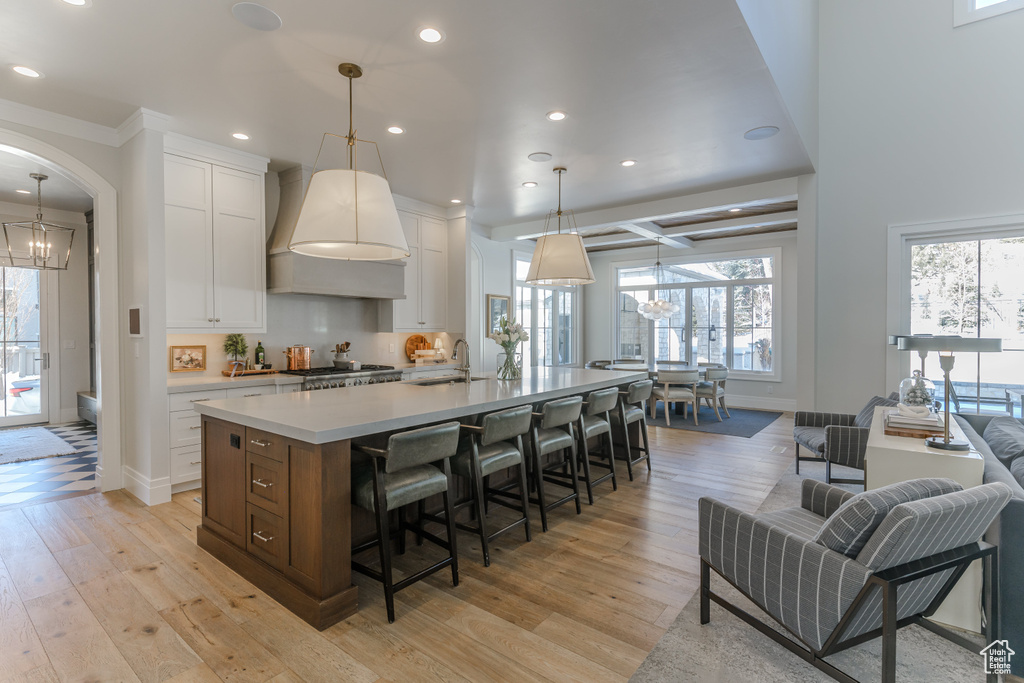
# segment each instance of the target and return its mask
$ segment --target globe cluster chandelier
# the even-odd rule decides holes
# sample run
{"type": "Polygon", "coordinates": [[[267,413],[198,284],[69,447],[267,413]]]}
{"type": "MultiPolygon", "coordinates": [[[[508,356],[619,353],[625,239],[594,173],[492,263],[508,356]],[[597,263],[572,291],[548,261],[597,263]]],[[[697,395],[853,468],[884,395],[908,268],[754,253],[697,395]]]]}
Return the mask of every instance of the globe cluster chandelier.
{"type": "MultiPolygon", "coordinates": [[[[657,299],[639,303],[637,307],[637,311],[640,315],[649,320],[659,320],[664,318],[668,318],[672,315],[680,311],[680,306],[670,301],[659,298],[657,299]]],[[[660,238],[658,242],[655,270],[656,287],[660,288],[662,281],[662,265],[660,261],[660,238]]]]}

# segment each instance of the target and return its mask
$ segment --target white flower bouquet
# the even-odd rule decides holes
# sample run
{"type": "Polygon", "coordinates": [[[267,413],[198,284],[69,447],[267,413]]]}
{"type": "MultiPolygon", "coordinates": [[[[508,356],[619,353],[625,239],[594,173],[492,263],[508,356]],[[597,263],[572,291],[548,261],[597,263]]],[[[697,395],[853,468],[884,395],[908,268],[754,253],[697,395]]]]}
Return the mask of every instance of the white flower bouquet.
{"type": "Polygon", "coordinates": [[[519,343],[529,341],[529,334],[521,324],[512,319],[502,316],[499,321],[497,331],[491,333],[487,337],[498,343],[503,348],[504,356],[499,355],[498,370],[497,374],[499,379],[519,379],[522,375],[522,362],[519,350],[519,343]]]}

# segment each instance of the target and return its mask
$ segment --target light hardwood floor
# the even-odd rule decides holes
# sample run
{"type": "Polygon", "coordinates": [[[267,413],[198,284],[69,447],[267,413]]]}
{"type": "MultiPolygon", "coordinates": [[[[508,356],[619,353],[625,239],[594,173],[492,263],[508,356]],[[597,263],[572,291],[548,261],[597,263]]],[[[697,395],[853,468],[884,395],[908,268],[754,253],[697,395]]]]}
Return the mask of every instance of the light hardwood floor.
{"type": "MultiPolygon", "coordinates": [[[[622,466],[618,492],[607,482],[595,490],[595,503],[578,516],[569,504],[550,515],[551,530],[542,534],[538,519],[531,544],[518,531],[496,540],[489,569],[482,566],[479,544],[471,534],[459,532],[460,587],[451,587],[450,572],[442,572],[397,594],[397,622],[388,626],[380,586],[358,574],[360,612],[324,632],[317,632],[196,546],[195,530],[200,518],[194,492],[176,495],[171,503],[147,508],[122,491],[0,511],[0,680],[51,681],[405,681],[409,680],[528,681],[566,680],[621,681],[629,678],[692,596],[698,584],[697,499],[708,494],[747,510],[756,509],[791,462],[793,414],[788,413],[751,439],[651,428],[654,470],[629,482],[622,466]]],[[[434,550],[411,546],[395,564],[412,568],[434,550]]]]}

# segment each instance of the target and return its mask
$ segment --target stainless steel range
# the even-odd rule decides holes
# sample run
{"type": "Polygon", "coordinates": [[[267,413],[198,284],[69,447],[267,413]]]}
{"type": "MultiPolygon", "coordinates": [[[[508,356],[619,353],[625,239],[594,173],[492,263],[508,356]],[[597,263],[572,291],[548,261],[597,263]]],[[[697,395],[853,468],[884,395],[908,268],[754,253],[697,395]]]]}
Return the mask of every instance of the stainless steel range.
{"type": "Polygon", "coordinates": [[[363,364],[359,370],[347,370],[334,367],[323,367],[304,370],[285,370],[284,373],[303,377],[303,382],[299,390],[305,391],[365,385],[400,381],[402,377],[401,371],[396,369],[392,366],[363,364]]]}

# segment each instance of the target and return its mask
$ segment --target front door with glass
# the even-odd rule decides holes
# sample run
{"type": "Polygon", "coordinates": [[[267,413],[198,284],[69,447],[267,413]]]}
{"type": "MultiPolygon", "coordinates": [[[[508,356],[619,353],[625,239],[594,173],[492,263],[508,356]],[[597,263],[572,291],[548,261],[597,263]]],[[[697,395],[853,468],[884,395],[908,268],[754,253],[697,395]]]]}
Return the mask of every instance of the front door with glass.
{"type": "Polygon", "coordinates": [[[0,427],[45,422],[48,418],[46,395],[46,357],[43,352],[44,345],[45,321],[41,308],[44,298],[42,288],[44,283],[40,271],[20,268],[1,267],[0,272],[0,285],[3,289],[2,309],[0,316],[0,374],[3,393],[3,412],[0,416],[0,427]]]}

